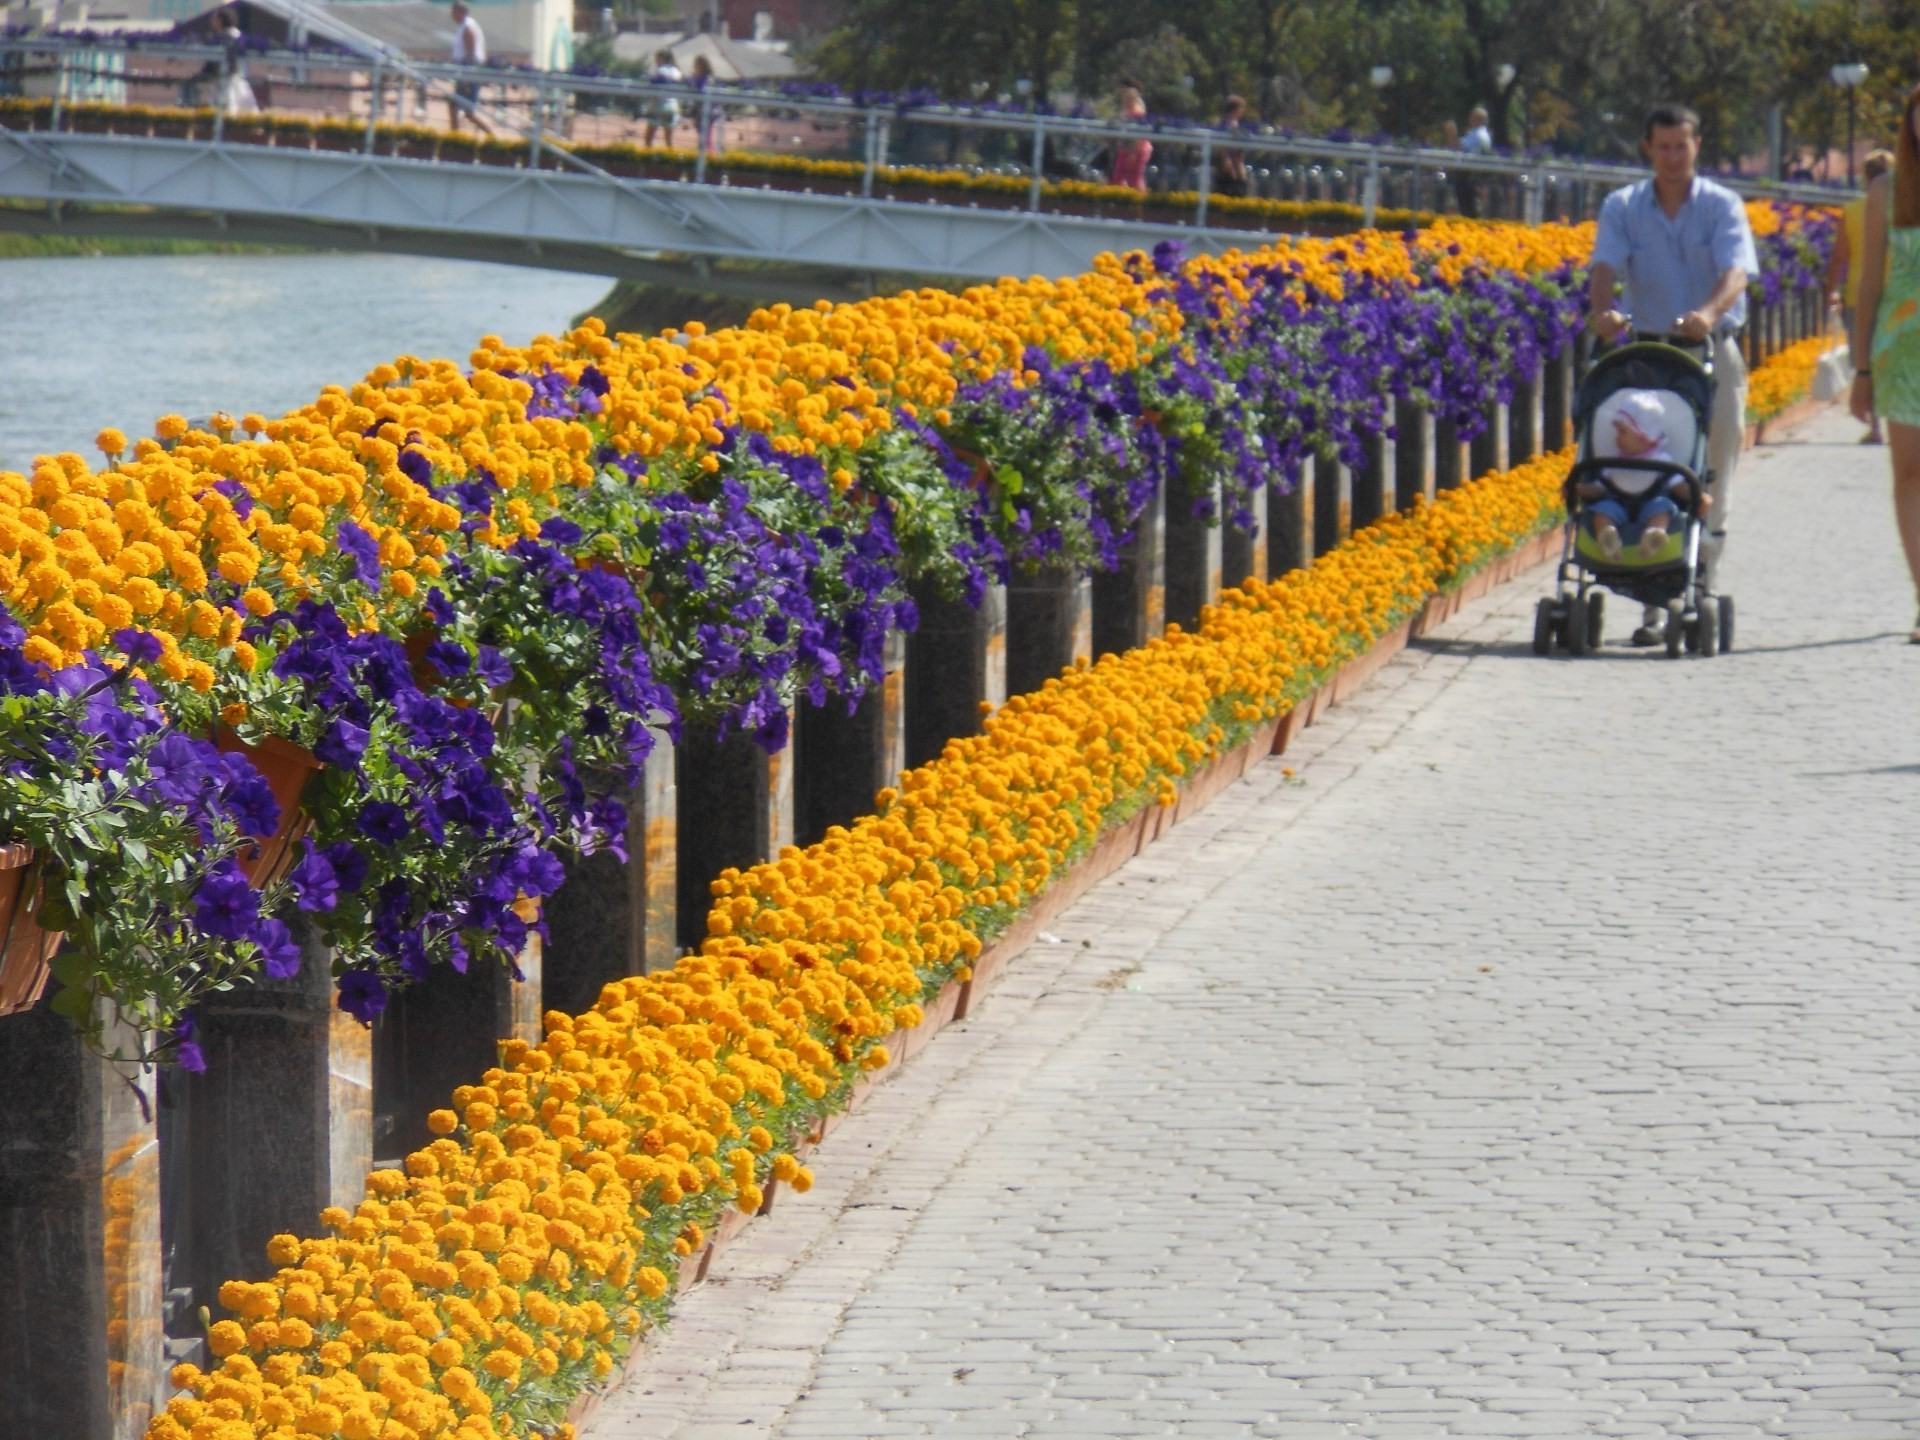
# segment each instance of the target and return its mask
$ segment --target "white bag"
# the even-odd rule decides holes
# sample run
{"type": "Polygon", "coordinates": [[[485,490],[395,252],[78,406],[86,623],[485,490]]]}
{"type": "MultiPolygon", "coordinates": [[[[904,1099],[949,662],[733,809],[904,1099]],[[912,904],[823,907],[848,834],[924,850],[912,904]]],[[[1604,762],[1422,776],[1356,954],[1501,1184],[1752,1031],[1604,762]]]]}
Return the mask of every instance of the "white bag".
{"type": "Polygon", "coordinates": [[[1854,373],[1847,345],[1839,345],[1820,357],[1811,384],[1811,396],[1817,403],[1832,403],[1847,394],[1851,386],[1854,373]]]}

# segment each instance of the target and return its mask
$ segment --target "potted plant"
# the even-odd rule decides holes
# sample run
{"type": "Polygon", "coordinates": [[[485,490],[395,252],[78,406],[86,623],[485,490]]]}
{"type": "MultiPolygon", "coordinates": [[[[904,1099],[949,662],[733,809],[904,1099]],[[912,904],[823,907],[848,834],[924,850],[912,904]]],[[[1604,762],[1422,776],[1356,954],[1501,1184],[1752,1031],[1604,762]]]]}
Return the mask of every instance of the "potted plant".
{"type": "Polygon", "coordinates": [[[312,130],[315,148],[321,150],[350,153],[361,151],[366,144],[366,126],[361,122],[344,119],[325,119],[313,123],[312,130]]]}

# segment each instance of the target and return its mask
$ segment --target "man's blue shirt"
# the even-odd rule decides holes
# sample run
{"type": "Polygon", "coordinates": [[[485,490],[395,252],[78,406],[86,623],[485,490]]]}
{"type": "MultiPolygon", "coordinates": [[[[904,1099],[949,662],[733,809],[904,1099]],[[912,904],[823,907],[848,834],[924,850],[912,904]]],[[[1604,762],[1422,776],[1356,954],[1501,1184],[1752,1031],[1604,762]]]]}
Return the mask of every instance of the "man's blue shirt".
{"type": "MultiPolygon", "coordinates": [[[[1700,307],[1710,298],[1722,273],[1737,265],[1752,279],[1758,273],[1757,255],[1743,202],[1733,191],[1697,176],[1686,201],[1671,221],[1659,205],[1651,178],[1612,192],[1602,204],[1591,262],[1609,264],[1624,282],[1624,308],[1639,329],[1668,331],[1681,316],[1700,307]]],[[[1724,331],[1745,322],[1747,303],[1744,291],[1718,325],[1724,331]]]]}

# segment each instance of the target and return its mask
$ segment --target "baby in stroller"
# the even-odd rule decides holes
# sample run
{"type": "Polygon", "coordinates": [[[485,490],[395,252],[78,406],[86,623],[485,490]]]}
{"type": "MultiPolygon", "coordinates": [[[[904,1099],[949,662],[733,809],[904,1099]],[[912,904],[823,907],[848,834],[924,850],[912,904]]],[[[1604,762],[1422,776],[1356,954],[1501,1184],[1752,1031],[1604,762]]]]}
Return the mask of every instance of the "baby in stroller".
{"type": "MultiPolygon", "coordinates": [[[[1637,543],[1641,558],[1654,559],[1665,549],[1672,520],[1683,513],[1690,487],[1677,473],[1663,476],[1649,469],[1614,467],[1604,473],[1611,486],[1596,477],[1576,485],[1594,540],[1607,560],[1620,562],[1626,545],[1637,543]]],[[[1620,393],[1613,416],[1613,453],[1623,459],[1676,463],[1666,445],[1667,414],[1658,394],[1649,390],[1628,390],[1620,393]]]]}

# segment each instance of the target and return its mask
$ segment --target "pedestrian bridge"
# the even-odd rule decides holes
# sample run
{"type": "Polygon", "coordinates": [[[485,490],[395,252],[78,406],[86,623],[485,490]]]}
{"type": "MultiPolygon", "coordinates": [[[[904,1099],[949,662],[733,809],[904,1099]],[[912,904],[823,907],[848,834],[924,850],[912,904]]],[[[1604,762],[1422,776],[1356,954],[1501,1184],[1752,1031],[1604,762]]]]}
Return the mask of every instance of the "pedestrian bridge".
{"type": "MultiPolygon", "coordinates": [[[[92,36],[0,39],[0,200],[30,203],[0,218],[4,227],[66,233],[151,234],[432,254],[658,279],[677,257],[730,264],[734,288],[752,291],[754,266],[973,279],[1078,273],[1098,255],[1178,239],[1192,252],[1217,252],[1304,230],[1407,223],[1456,207],[1529,221],[1589,216],[1607,190],[1640,172],[1612,167],[1455,153],[1193,127],[1124,126],[1086,119],[847,101],[504,69],[422,64],[374,47],[232,50],[218,45],[104,41],[92,36]],[[1155,147],[1144,196],[1103,182],[1112,147],[1145,139],[1155,147]],[[234,115],[202,106],[239,67],[268,108],[234,115]],[[1246,177],[1223,195],[1216,178],[1237,164],[1246,177]]],[[[1832,200],[1832,191],[1755,184],[1750,193],[1832,200]]]]}

